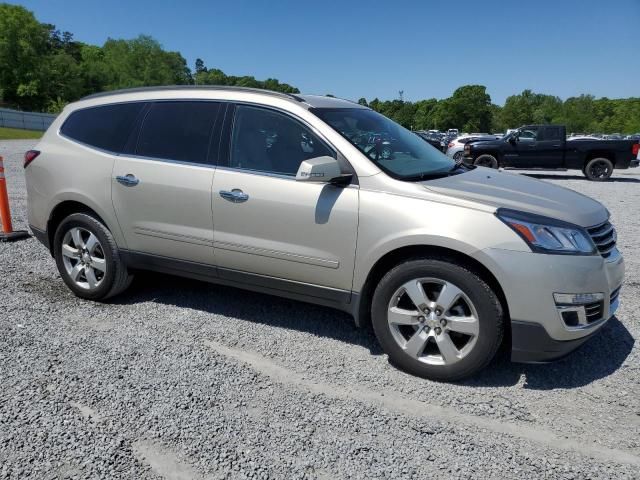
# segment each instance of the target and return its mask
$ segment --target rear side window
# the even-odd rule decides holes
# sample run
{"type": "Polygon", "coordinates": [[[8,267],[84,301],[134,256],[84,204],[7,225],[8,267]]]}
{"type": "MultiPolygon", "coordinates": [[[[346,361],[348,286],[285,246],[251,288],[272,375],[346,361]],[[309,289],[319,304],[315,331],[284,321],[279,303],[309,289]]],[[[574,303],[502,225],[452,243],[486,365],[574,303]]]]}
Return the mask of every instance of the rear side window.
{"type": "Polygon", "coordinates": [[[153,104],[146,116],[137,143],[136,154],[141,156],[198,163],[207,163],[207,156],[212,129],[220,107],[220,103],[197,101],[180,101],[176,102],[158,102],[153,104]]]}
{"type": "Polygon", "coordinates": [[[546,127],[544,131],[544,136],[543,140],[559,140],[562,138],[562,134],[561,129],[560,127],[546,127]]]}
{"type": "Polygon", "coordinates": [[[115,153],[121,152],[127,140],[132,127],[138,115],[144,107],[144,103],[136,102],[93,107],[79,110],[72,113],[64,123],[60,131],[65,136],[85,144],[115,153]]]}

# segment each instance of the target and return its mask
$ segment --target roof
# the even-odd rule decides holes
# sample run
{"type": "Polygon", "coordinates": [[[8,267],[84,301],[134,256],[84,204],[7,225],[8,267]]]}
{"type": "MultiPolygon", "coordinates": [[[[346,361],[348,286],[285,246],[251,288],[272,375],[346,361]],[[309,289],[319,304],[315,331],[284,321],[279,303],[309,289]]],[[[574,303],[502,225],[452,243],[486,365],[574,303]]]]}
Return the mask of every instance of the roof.
{"type": "Polygon", "coordinates": [[[311,106],[317,108],[358,108],[367,109],[369,108],[349,100],[334,97],[315,95],[295,95],[311,106]]]}
{"type": "Polygon", "coordinates": [[[238,92],[253,93],[272,96],[306,104],[311,107],[320,108],[368,108],[348,100],[325,96],[313,95],[305,95],[286,93],[269,90],[243,87],[233,86],[209,85],[174,85],[170,86],[164,86],[142,87],[123,89],[97,93],[83,97],[81,100],[85,100],[139,92],[145,93],[175,91],[176,90],[201,91],[217,91],[238,92]]]}

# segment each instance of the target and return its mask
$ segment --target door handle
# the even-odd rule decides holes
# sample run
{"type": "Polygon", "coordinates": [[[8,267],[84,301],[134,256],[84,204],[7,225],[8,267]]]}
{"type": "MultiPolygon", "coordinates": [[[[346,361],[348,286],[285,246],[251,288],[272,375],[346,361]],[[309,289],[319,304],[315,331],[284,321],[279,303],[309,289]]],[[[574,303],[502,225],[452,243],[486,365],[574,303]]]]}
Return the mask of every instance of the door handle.
{"type": "Polygon", "coordinates": [[[116,180],[121,184],[128,187],[132,187],[138,185],[140,181],[133,174],[128,174],[124,176],[116,176],[116,180]]]}
{"type": "Polygon", "coordinates": [[[230,191],[221,190],[219,193],[221,197],[234,203],[241,203],[246,201],[249,199],[249,195],[245,193],[239,189],[233,189],[230,191]]]}

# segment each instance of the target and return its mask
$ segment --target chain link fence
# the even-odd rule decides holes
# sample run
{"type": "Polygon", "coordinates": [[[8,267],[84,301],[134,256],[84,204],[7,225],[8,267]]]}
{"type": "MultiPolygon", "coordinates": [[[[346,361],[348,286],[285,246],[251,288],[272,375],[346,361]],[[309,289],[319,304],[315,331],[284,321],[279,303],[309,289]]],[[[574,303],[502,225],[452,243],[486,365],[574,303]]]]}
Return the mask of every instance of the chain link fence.
{"type": "Polygon", "coordinates": [[[13,128],[31,130],[44,131],[49,127],[56,117],[56,115],[52,114],[30,112],[26,112],[2,108],[0,108],[0,127],[13,128]]]}

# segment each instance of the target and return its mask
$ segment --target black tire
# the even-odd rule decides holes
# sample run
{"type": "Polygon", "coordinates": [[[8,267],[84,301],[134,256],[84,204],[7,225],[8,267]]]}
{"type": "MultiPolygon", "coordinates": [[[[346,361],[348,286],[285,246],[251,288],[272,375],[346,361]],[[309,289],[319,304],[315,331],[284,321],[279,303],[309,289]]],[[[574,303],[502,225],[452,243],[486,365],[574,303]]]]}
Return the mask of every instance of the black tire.
{"type": "Polygon", "coordinates": [[[103,223],[89,213],[74,213],[65,218],[58,226],[54,235],[53,250],[58,270],[63,280],[73,293],[80,298],[92,300],[105,300],[120,293],[130,286],[133,277],[128,271],[120,256],[118,247],[111,233],[103,223]],[[95,235],[100,243],[101,250],[104,256],[105,270],[104,275],[97,287],[89,290],[81,288],[76,284],[67,271],[63,261],[62,246],[63,240],[66,234],[76,226],[95,235]]]}
{"type": "Polygon", "coordinates": [[[474,165],[497,169],[499,166],[498,160],[495,156],[488,154],[483,154],[479,156],[474,160],[474,165]]]}
{"type": "Polygon", "coordinates": [[[486,282],[472,269],[445,258],[419,258],[405,261],[392,269],[382,278],[373,295],[371,311],[372,324],[377,338],[383,349],[388,355],[391,363],[403,370],[417,376],[438,381],[455,381],[469,376],[486,367],[494,357],[501,344],[504,330],[502,306],[496,294],[486,282]],[[435,278],[455,284],[473,303],[478,316],[479,332],[473,348],[461,359],[450,365],[433,365],[425,363],[406,353],[393,336],[387,317],[389,306],[393,296],[403,284],[417,278],[435,278]]]}
{"type": "Polygon", "coordinates": [[[614,166],[610,159],[602,157],[594,158],[588,161],[584,168],[583,172],[588,180],[593,181],[607,181],[612,175],[614,166]]]}

